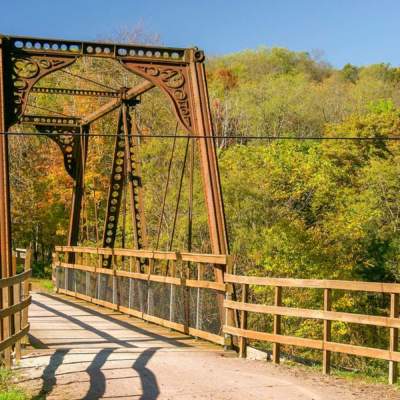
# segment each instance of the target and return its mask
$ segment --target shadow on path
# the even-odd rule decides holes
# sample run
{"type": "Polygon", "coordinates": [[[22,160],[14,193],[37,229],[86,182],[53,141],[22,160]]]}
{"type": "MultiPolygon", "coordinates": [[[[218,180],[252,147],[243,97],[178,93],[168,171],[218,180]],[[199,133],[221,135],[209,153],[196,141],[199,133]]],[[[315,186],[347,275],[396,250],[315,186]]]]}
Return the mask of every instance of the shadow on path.
{"type": "MultiPolygon", "coordinates": [[[[70,371],[58,375],[79,373],[85,371],[89,377],[89,389],[81,400],[96,400],[104,397],[106,392],[107,378],[102,370],[113,352],[119,349],[105,347],[111,342],[125,348],[139,348],[133,343],[136,339],[122,340],[104,330],[94,327],[89,323],[83,321],[71,312],[63,312],[36,299],[32,299],[32,304],[52,314],[69,321],[84,329],[93,333],[102,338],[100,342],[104,344],[105,348],[98,349],[92,348],[96,353],[86,370],[70,371]]],[[[137,358],[130,367],[122,369],[133,369],[137,374],[135,378],[139,377],[142,389],[142,395],[135,395],[142,400],[154,400],[159,397],[160,391],[156,376],[147,366],[148,362],[161,347],[154,347],[149,349],[144,349],[138,353],[134,353],[137,358]]],[[[66,349],[57,349],[50,357],[49,362],[42,374],[42,386],[38,395],[34,399],[41,400],[49,395],[57,384],[57,370],[63,365],[80,364],[80,362],[68,362],[65,357],[74,347],[75,341],[62,343],[70,346],[66,349]]],[[[178,347],[193,347],[183,343],[159,335],[125,322],[117,320],[94,310],[51,296],[46,296],[79,310],[84,310],[87,314],[81,316],[91,315],[115,324],[125,329],[147,336],[143,338],[138,338],[139,342],[156,340],[172,344],[178,347]]],[[[32,337],[40,347],[49,347],[38,338],[32,337]]],[[[84,344],[84,341],[78,341],[79,344],[84,344]]],[[[187,337],[179,337],[180,341],[187,337]]],[[[90,346],[91,342],[86,342],[90,346]]],[[[82,364],[87,362],[82,360],[82,364]]]]}
{"type": "Polygon", "coordinates": [[[155,374],[149,369],[146,366],[148,362],[157,351],[153,349],[147,349],[141,353],[133,365],[133,369],[138,372],[141,382],[143,393],[139,400],[155,400],[159,396],[160,392],[155,374]]]}
{"type": "Polygon", "coordinates": [[[50,358],[49,363],[44,370],[42,374],[42,386],[39,394],[32,400],[46,398],[46,395],[50,393],[56,385],[56,372],[60,365],[62,365],[65,357],[69,350],[65,349],[59,349],[52,354],[50,358]]]}
{"type": "MultiPolygon", "coordinates": [[[[77,318],[72,315],[69,315],[43,303],[33,299],[31,303],[47,311],[65,319],[77,325],[83,329],[87,330],[103,338],[108,342],[115,343],[124,347],[137,347],[123,340],[121,340],[109,334],[103,330],[100,330],[87,323],[84,322],[77,318]]],[[[72,307],[76,306],[69,303],[68,304],[72,307]]],[[[73,341],[71,344],[73,345],[73,341]]]]}
{"type": "MultiPolygon", "coordinates": [[[[168,338],[145,329],[136,326],[127,322],[121,321],[108,315],[103,314],[90,308],[74,303],[72,303],[67,300],[49,294],[41,293],[40,295],[65,304],[71,307],[87,313],[113,323],[121,327],[149,337],[177,347],[194,347],[181,342],[176,339],[182,340],[182,338],[168,338]]],[[[32,303],[49,311],[61,317],[66,318],[72,322],[76,323],[84,329],[87,329],[106,339],[114,342],[118,341],[122,346],[125,341],[117,339],[111,335],[105,334],[105,332],[101,331],[82,321],[46,305],[33,299],[32,303]],[[100,333],[104,333],[107,337],[101,335],[100,333]]],[[[128,345],[123,347],[138,347],[136,346],[128,345]]],[[[112,315],[122,315],[118,313],[112,315]]]]}
{"type": "Polygon", "coordinates": [[[104,374],[101,370],[102,366],[107,362],[108,357],[113,351],[113,349],[103,349],[97,353],[89,366],[86,370],[89,376],[90,380],[90,386],[88,392],[81,400],[91,400],[98,399],[102,398],[105,393],[106,389],[106,378],[104,374]]]}

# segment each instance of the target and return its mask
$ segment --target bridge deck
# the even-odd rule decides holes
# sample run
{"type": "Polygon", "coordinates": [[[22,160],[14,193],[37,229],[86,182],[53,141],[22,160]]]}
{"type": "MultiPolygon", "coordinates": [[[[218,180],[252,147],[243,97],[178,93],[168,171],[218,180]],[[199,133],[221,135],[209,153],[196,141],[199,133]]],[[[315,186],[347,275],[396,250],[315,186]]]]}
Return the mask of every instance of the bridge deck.
{"type": "MultiPolygon", "coordinates": [[[[161,327],[68,297],[33,294],[33,303],[30,309],[31,339],[37,348],[24,357],[19,368],[23,377],[23,385],[36,394],[46,395],[46,399],[83,399],[87,400],[104,398],[127,399],[231,399],[315,399],[354,399],[360,397],[360,387],[355,388],[333,378],[322,378],[318,374],[312,375],[297,370],[296,375],[289,369],[255,361],[237,359],[231,354],[224,355],[220,347],[197,340],[161,327]]],[[[368,391],[363,391],[363,399],[384,398],[369,387],[368,391]]]]}

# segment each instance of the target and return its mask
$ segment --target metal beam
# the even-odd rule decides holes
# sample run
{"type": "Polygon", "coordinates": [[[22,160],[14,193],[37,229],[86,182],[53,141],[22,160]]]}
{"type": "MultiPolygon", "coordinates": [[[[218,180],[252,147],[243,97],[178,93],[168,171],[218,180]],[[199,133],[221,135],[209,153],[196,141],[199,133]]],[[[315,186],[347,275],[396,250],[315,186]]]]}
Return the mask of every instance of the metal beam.
{"type": "MultiPolygon", "coordinates": [[[[0,278],[4,278],[12,275],[12,270],[11,237],[10,197],[9,176],[8,136],[0,133],[0,267],[0,278]]],[[[1,38],[0,39],[0,129],[2,133],[6,132],[6,123],[5,119],[7,113],[5,104],[7,95],[5,78],[4,63],[4,52],[5,52],[1,38]]]]}
{"type": "MultiPolygon", "coordinates": [[[[3,133],[6,132],[6,120],[7,112],[6,108],[7,96],[6,82],[7,76],[4,69],[5,50],[3,46],[2,40],[0,37],[0,129],[2,133],[0,135],[0,278],[6,278],[13,275],[12,260],[10,201],[9,170],[8,137],[3,133]]],[[[0,307],[3,309],[13,305],[13,287],[0,289],[0,307]]],[[[12,334],[12,317],[4,318],[0,321],[0,340],[7,340],[12,334]]],[[[6,367],[11,367],[11,349],[9,348],[4,351],[4,358],[6,367]]]]}
{"type": "Polygon", "coordinates": [[[57,127],[62,126],[69,127],[79,127],[81,124],[81,119],[76,117],[67,117],[50,115],[22,115],[19,122],[39,126],[49,126],[49,127],[53,126],[57,127]]]}
{"type": "MultiPolygon", "coordinates": [[[[81,213],[82,199],[84,191],[84,170],[87,156],[89,132],[89,124],[82,127],[81,131],[84,135],[80,137],[79,145],[76,150],[76,155],[75,178],[73,192],[69,226],[68,241],[68,245],[77,245],[79,235],[80,215],[81,213]]],[[[73,262],[73,260],[69,260],[69,262],[73,262]]]]}
{"type": "Polygon", "coordinates": [[[120,93],[118,92],[107,91],[91,90],[76,89],[66,88],[42,87],[34,87],[31,89],[31,93],[50,94],[68,95],[79,96],[102,97],[107,97],[116,98],[120,97],[120,93]]]}
{"type": "Polygon", "coordinates": [[[74,56],[79,57],[84,55],[90,57],[97,57],[119,59],[133,59],[143,61],[150,63],[155,61],[162,62],[166,64],[177,64],[188,63],[188,49],[154,46],[105,43],[74,41],[69,40],[40,38],[17,36],[0,36],[10,42],[10,50],[13,52],[20,52],[25,54],[74,56]]]}
{"type": "Polygon", "coordinates": [[[90,124],[114,110],[121,106],[122,102],[125,100],[130,100],[146,92],[156,86],[150,82],[146,81],[128,90],[124,95],[117,99],[114,99],[104,105],[94,112],[82,118],[83,124],[90,124]]]}

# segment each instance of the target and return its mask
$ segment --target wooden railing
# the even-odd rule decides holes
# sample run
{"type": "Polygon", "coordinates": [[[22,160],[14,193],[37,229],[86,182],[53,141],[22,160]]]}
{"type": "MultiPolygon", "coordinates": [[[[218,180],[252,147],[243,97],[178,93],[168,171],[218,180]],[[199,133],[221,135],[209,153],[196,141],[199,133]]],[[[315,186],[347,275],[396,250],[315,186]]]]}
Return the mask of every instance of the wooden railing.
{"type": "Polygon", "coordinates": [[[326,280],[288,279],[242,276],[225,274],[225,282],[229,284],[241,285],[241,301],[224,300],[225,309],[234,310],[240,314],[240,327],[224,325],[224,333],[239,337],[239,353],[243,358],[246,353],[246,339],[271,342],[273,346],[272,351],[273,362],[280,363],[280,345],[290,345],[322,350],[323,354],[323,372],[328,375],[331,365],[331,352],[335,352],[384,360],[389,361],[389,383],[395,383],[397,379],[400,354],[398,347],[400,322],[399,315],[399,304],[400,284],[351,281],[326,280]],[[332,290],[384,293],[390,296],[390,309],[387,316],[369,315],[332,311],[331,306],[331,294],[332,290]],[[341,343],[331,341],[331,321],[338,321],[389,328],[389,345],[387,350],[341,343]],[[323,310],[288,307],[282,306],[282,288],[311,288],[324,290],[323,310]],[[323,320],[322,340],[283,335],[281,328],[281,316],[296,317],[306,319],[312,319],[323,320]],[[275,291],[274,305],[252,304],[248,302],[249,285],[273,287],[275,291]],[[268,314],[273,316],[273,333],[262,332],[248,329],[247,322],[249,312],[253,313],[268,314]]]}
{"type": "Polygon", "coordinates": [[[210,332],[201,326],[199,318],[201,305],[201,296],[200,289],[215,294],[214,303],[220,301],[220,314],[223,314],[223,299],[225,291],[225,284],[214,280],[213,269],[219,267],[224,269],[229,261],[229,256],[221,255],[186,253],[123,249],[117,249],[63,246],[57,246],[55,250],[53,265],[53,273],[58,293],[69,295],[109,308],[182,332],[220,344],[224,343],[221,320],[219,332],[210,332]],[[135,309],[131,302],[131,286],[129,287],[127,304],[123,305],[120,300],[123,295],[119,281],[127,277],[130,285],[132,281],[140,281],[148,284],[153,282],[164,285],[169,289],[168,298],[163,299],[168,302],[169,312],[168,318],[162,317],[150,311],[150,301],[147,295],[147,303],[140,309],[135,309]],[[101,285],[100,275],[112,277],[112,284],[107,288],[111,291],[110,300],[100,299],[101,285]],[[183,300],[184,316],[177,323],[176,288],[184,288],[183,300]],[[74,282],[70,282],[69,271],[78,271],[86,273],[81,286],[77,279],[74,275],[74,282]],[[195,307],[191,306],[188,289],[197,289],[195,307]],[[104,257],[112,257],[112,268],[102,268],[104,257]],[[95,287],[91,287],[89,281],[92,277],[95,281],[95,287]],[[64,281],[60,281],[61,273],[64,281]]]}
{"type": "Polygon", "coordinates": [[[17,362],[21,356],[21,343],[23,339],[27,334],[29,330],[28,315],[28,307],[32,301],[29,295],[29,278],[31,275],[30,263],[31,259],[29,250],[21,257],[21,254],[13,254],[13,276],[6,278],[0,279],[0,289],[2,301],[2,306],[0,310],[1,331],[0,344],[0,354],[2,354],[2,361],[6,367],[11,367],[13,359],[17,362]],[[24,259],[24,272],[17,274],[17,258],[24,259]]]}

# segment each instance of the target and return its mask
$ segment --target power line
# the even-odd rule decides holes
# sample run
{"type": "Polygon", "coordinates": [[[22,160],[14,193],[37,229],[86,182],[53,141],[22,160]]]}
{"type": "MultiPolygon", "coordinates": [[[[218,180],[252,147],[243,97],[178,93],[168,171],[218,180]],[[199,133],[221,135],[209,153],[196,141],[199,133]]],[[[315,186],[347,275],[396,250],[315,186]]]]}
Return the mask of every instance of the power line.
{"type": "MultiPolygon", "coordinates": [[[[338,137],[318,136],[303,137],[281,136],[280,137],[272,136],[242,135],[229,135],[225,136],[205,135],[193,135],[155,134],[151,135],[129,134],[128,137],[138,137],[148,139],[161,139],[165,138],[178,139],[237,139],[260,140],[264,140],[277,141],[281,140],[298,141],[328,141],[332,140],[355,141],[400,141],[400,136],[370,137],[365,137],[343,136],[338,137]]],[[[1,135],[18,136],[46,136],[44,135],[55,136],[69,134],[73,136],[83,136],[86,135],[78,132],[66,132],[60,133],[55,133],[51,132],[47,133],[31,132],[0,132],[1,135]]],[[[115,137],[117,134],[97,133],[89,133],[85,134],[94,137],[115,137]]]]}

